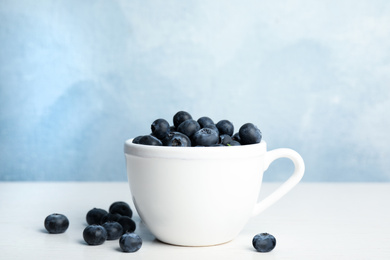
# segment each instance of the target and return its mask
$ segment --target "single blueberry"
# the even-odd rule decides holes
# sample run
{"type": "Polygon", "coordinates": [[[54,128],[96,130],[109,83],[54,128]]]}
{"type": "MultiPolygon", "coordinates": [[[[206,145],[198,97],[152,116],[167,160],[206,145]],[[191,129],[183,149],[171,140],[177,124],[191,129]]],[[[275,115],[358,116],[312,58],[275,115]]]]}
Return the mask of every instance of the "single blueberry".
{"type": "Polygon", "coordinates": [[[139,250],[142,246],[142,240],[140,236],[134,233],[124,233],[119,240],[119,245],[123,252],[135,252],[139,250]]]}
{"type": "Polygon", "coordinates": [[[241,141],[241,139],[238,131],[237,133],[235,133],[232,137],[233,140],[239,142],[241,141]]]}
{"type": "Polygon", "coordinates": [[[123,201],[117,201],[113,203],[112,203],[109,208],[109,212],[113,214],[119,214],[123,216],[128,216],[131,218],[133,213],[128,203],[127,203],[123,201]]]}
{"type": "Polygon", "coordinates": [[[192,117],[188,112],[184,111],[180,111],[178,112],[174,115],[173,120],[174,125],[176,128],[183,122],[189,119],[192,119],[192,117]]]}
{"type": "Polygon", "coordinates": [[[47,216],[44,221],[44,225],[47,231],[52,234],[57,234],[64,233],[67,229],[69,226],[69,221],[67,217],[65,215],[57,213],[54,213],[47,216]]]}
{"type": "Polygon", "coordinates": [[[247,124],[242,125],[240,129],[239,130],[239,134],[241,141],[239,142],[243,145],[260,143],[262,138],[262,134],[261,132],[254,124],[250,123],[245,123],[247,124]]]}
{"type": "Polygon", "coordinates": [[[136,224],[130,217],[126,216],[121,216],[117,221],[118,223],[122,225],[123,231],[123,233],[130,232],[130,233],[135,231],[136,227],[136,224]]]}
{"type": "Polygon", "coordinates": [[[99,245],[103,244],[106,241],[107,237],[107,233],[106,229],[102,226],[93,224],[86,227],[83,232],[83,237],[85,241],[88,245],[99,245]]]}
{"type": "Polygon", "coordinates": [[[214,130],[209,128],[203,128],[194,133],[193,137],[192,135],[192,140],[193,146],[210,146],[214,145],[218,143],[219,139],[218,133],[214,130]]]}
{"type": "Polygon", "coordinates": [[[198,122],[192,119],[189,119],[183,122],[177,127],[177,131],[182,133],[191,138],[192,135],[201,128],[198,122]]]}
{"type": "Polygon", "coordinates": [[[139,144],[139,140],[144,136],[142,135],[140,136],[138,136],[133,139],[132,143],[134,143],[139,144]]]}
{"type": "Polygon", "coordinates": [[[190,147],[191,145],[191,141],[189,137],[182,133],[178,132],[171,132],[167,137],[162,140],[164,146],[169,146],[186,147],[190,147]]]}
{"type": "Polygon", "coordinates": [[[96,224],[100,224],[101,222],[102,217],[106,215],[108,213],[106,210],[99,208],[94,208],[89,211],[88,212],[86,216],[86,220],[89,225],[96,224]]]}
{"type": "Polygon", "coordinates": [[[107,240],[114,240],[118,239],[122,236],[123,232],[123,228],[121,224],[117,222],[113,221],[105,222],[105,223],[101,225],[106,229],[107,233],[107,240]]]}
{"type": "Polygon", "coordinates": [[[212,124],[208,125],[202,128],[208,128],[213,130],[219,135],[220,135],[219,131],[216,125],[215,124],[212,124]]]}
{"type": "Polygon", "coordinates": [[[114,221],[118,221],[118,220],[121,216],[120,214],[116,213],[115,214],[111,213],[108,213],[104,215],[101,219],[99,224],[104,224],[106,222],[114,221]]]}
{"type": "Polygon", "coordinates": [[[200,117],[197,121],[202,129],[203,128],[204,128],[208,126],[209,125],[214,125],[214,123],[212,119],[206,116],[202,116],[204,117],[200,117]]]}
{"type": "Polygon", "coordinates": [[[141,138],[140,137],[139,144],[146,145],[158,146],[162,146],[162,142],[157,138],[151,135],[146,135],[141,138]]]}
{"type": "Polygon", "coordinates": [[[276,244],[276,240],[274,236],[268,233],[261,233],[256,235],[255,235],[252,241],[252,244],[255,249],[259,252],[269,252],[273,250],[275,248],[276,244]]]}
{"type": "Polygon", "coordinates": [[[151,127],[152,135],[156,137],[161,140],[162,139],[166,137],[169,134],[170,130],[170,126],[168,122],[164,119],[157,119],[152,123],[151,127]]]}
{"type": "Polygon", "coordinates": [[[234,140],[232,141],[227,145],[230,146],[239,146],[242,144],[237,141],[234,140]]]}
{"type": "Polygon", "coordinates": [[[219,143],[225,145],[225,146],[230,144],[233,141],[231,136],[226,134],[223,134],[219,136],[219,143]]]}
{"type": "Polygon", "coordinates": [[[216,125],[217,129],[218,127],[219,133],[220,135],[225,134],[232,136],[234,132],[234,127],[232,123],[230,121],[226,120],[220,120],[216,125]]]}

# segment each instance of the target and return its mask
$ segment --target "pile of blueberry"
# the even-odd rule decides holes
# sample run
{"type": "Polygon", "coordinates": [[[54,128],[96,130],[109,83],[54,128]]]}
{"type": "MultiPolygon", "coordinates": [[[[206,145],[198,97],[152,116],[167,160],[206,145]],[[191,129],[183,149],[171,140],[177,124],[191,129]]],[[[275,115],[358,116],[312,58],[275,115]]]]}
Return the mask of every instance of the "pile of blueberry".
{"type": "Polygon", "coordinates": [[[151,125],[151,134],[139,136],[133,139],[133,143],[146,145],[187,147],[204,146],[208,147],[213,146],[229,146],[246,145],[260,143],[262,138],[262,133],[253,123],[247,123],[241,126],[238,132],[234,132],[234,124],[228,120],[221,120],[216,123],[210,118],[206,116],[201,117],[197,120],[194,120],[190,113],[183,111],[178,111],[173,117],[173,125],[170,125],[168,121],[164,119],[156,119],[151,125]]]}
{"type": "MultiPolygon", "coordinates": [[[[114,240],[119,239],[119,245],[123,252],[136,252],[142,247],[142,240],[139,235],[135,234],[136,225],[132,218],[132,211],[129,205],[126,202],[118,201],[111,204],[108,211],[100,208],[94,208],[88,211],[86,218],[88,225],[83,232],[83,238],[88,245],[101,245],[107,240],[114,240]]],[[[54,234],[64,233],[69,226],[69,219],[63,214],[54,213],[47,216],[44,222],[44,226],[49,233],[54,234]]]]}
{"type": "MultiPolygon", "coordinates": [[[[88,245],[101,245],[107,240],[114,240],[119,239],[119,245],[123,252],[137,252],[142,246],[142,240],[140,236],[134,232],[136,228],[135,222],[131,219],[132,215],[132,211],[128,204],[125,202],[118,201],[113,203],[110,207],[108,211],[100,208],[94,208],[87,212],[86,219],[88,225],[83,232],[83,238],[88,245]]],[[[54,213],[49,215],[45,218],[44,225],[47,231],[52,234],[57,234],[64,233],[69,226],[69,219],[63,214],[54,213]]],[[[270,252],[276,247],[276,240],[274,236],[268,233],[259,233],[253,237],[252,244],[255,249],[259,252],[270,252]]]]}

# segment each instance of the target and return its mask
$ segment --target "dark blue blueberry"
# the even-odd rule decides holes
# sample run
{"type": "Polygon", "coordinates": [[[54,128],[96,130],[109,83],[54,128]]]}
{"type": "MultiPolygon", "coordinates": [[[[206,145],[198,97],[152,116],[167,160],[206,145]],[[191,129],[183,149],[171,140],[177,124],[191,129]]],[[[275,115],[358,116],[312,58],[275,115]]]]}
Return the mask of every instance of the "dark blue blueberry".
{"type": "Polygon", "coordinates": [[[260,143],[262,138],[262,134],[260,130],[254,125],[251,123],[245,123],[239,130],[239,134],[241,141],[239,142],[243,145],[260,143]]]}
{"type": "Polygon", "coordinates": [[[146,145],[158,146],[162,146],[162,142],[157,138],[151,135],[146,135],[142,137],[141,137],[139,141],[139,144],[146,145]]]}
{"type": "Polygon", "coordinates": [[[138,136],[133,139],[132,143],[134,143],[139,144],[139,140],[144,136],[140,135],[142,136],[138,136]]]}
{"type": "Polygon", "coordinates": [[[225,145],[225,146],[230,144],[233,141],[231,136],[226,134],[222,134],[224,135],[220,135],[219,138],[219,143],[225,145]]]}
{"type": "Polygon", "coordinates": [[[69,226],[69,222],[68,218],[64,215],[62,214],[54,213],[47,216],[44,221],[44,225],[46,229],[49,233],[54,234],[64,233],[67,229],[69,226]]]}
{"type": "Polygon", "coordinates": [[[126,216],[121,216],[117,221],[118,223],[122,225],[123,231],[123,233],[130,232],[130,233],[135,231],[136,227],[136,224],[130,217],[126,216]]]}
{"type": "Polygon", "coordinates": [[[190,147],[191,145],[191,141],[188,136],[185,135],[179,132],[171,132],[167,137],[162,140],[164,146],[169,146],[186,147],[190,147]]]}
{"type": "Polygon", "coordinates": [[[199,130],[192,136],[192,140],[193,146],[210,146],[214,145],[218,143],[219,139],[218,133],[214,130],[209,128],[203,128],[199,130]]]}
{"type": "Polygon", "coordinates": [[[241,139],[238,131],[237,133],[235,133],[232,137],[233,140],[239,142],[241,141],[241,139]]]}
{"type": "Polygon", "coordinates": [[[121,216],[120,214],[114,213],[116,214],[108,213],[104,215],[101,219],[99,224],[104,224],[105,222],[114,221],[118,221],[118,220],[121,216]]]}
{"type": "Polygon", "coordinates": [[[83,237],[85,241],[88,245],[100,245],[104,243],[107,239],[107,233],[106,229],[102,226],[93,224],[86,227],[83,232],[83,237]]]}
{"type": "Polygon", "coordinates": [[[134,233],[124,233],[119,240],[119,245],[123,252],[135,252],[139,250],[142,246],[142,240],[140,236],[134,233]]]}
{"type": "Polygon", "coordinates": [[[89,225],[96,224],[101,224],[101,219],[108,213],[106,210],[99,208],[94,208],[89,211],[88,212],[86,216],[86,220],[89,225]]]}
{"type": "Polygon", "coordinates": [[[227,145],[230,146],[239,146],[242,144],[237,141],[234,140],[232,141],[227,145]]]}
{"type": "Polygon", "coordinates": [[[197,121],[202,129],[203,128],[204,128],[208,126],[209,125],[214,125],[214,123],[212,119],[206,116],[202,116],[204,117],[200,117],[197,121]]]}
{"type": "Polygon", "coordinates": [[[151,127],[152,135],[156,137],[161,140],[162,139],[166,137],[169,134],[170,130],[170,126],[168,122],[164,119],[157,119],[152,123],[151,127]]]}
{"type": "Polygon", "coordinates": [[[201,128],[198,122],[192,119],[189,119],[183,122],[177,127],[177,131],[182,133],[191,138],[192,135],[201,128]]]}
{"type": "Polygon", "coordinates": [[[212,124],[208,125],[205,127],[202,128],[208,128],[213,130],[219,135],[220,134],[218,129],[216,125],[215,124],[212,124]]]}
{"type": "Polygon", "coordinates": [[[255,235],[252,241],[252,244],[255,249],[259,252],[269,252],[273,250],[275,248],[276,244],[276,240],[274,236],[268,233],[261,233],[256,235],[255,235]]]}
{"type": "Polygon", "coordinates": [[[109,208],[109,212],[113,214],[119,214],[123,216],[128,216],[131,218],[133,213],[128,203],[127,203],[123,201],[117,201],[113,203],[112,203],[109,208]]]}
{"type": "Polygon", "coordinates": [[[121,224],[117,222],[111,221],[107,222],[105,222],[105,223],[101,225],[106,229],[107,233],[107,240],[114,240],[118,239],[122,236],[123,232],[123,228],[121,224]]]}
{"type": "Polygon", "coordinates": [[[192,117],[188,112],[184,111],[180,111],[178,112],[174,115],[173,120],[174,125],[176,128],[183,122],[189,119],[192,119],[192,117]]]}
{"type": "Polygon", "coordinates": [[[226,135],[232,136],[234,132],[234,127],[232,123],[230,121],[226,120],[220,120],[216,125],[219,131],[219,135],[228,134],[226,135]]]}

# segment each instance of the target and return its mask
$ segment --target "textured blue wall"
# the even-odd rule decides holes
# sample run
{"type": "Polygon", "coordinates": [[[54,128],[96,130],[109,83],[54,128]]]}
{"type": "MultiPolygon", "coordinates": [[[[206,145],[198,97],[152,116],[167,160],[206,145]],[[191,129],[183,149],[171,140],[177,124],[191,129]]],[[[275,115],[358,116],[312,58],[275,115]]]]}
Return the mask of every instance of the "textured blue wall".
{"type": "MultiPolygon", "coordinates": [[[[126,177],[123,144],[126,139],[149,132],[151,121],[161,117],[170,120],[177,110],[186,110],[196,118],[206,115],[216,120],[230,119],[238,129],[242,123],[253,122],[260,128],[269,148],[289,147],[298,151],[306,161],[307,171],[303,181],[390,181],[390,1],[371,1],[168,1],[80,1],[74,0],[56,1],[0,0],[0,180],[101,180],[124,181],[126,177]]],[[[285,179],[285,172],[291,170],[291,162],[281,159],[271,167],[264,180],[277,181],[285,179]]]]}

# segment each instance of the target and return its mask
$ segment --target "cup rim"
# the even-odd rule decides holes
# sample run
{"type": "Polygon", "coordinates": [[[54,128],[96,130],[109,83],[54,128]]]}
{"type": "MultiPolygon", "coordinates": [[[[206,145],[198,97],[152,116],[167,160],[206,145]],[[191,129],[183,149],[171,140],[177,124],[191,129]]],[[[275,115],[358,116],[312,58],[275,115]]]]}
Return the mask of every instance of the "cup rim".
{"type": "Polygon", "coordinates": [[[247,145],[222,147],[218,146],[214,147],[177,147],[159,146],[145,145],[132,143],[134,137],[125,141],[124,146],[124,151],[125,155],[128,155],[146,158],[154,158],[177,159],[191,160],[196,159],[208,159],[247,158],[260,156],[266,152],[266,143],[263,139],[260,143],[247,145]]]}

